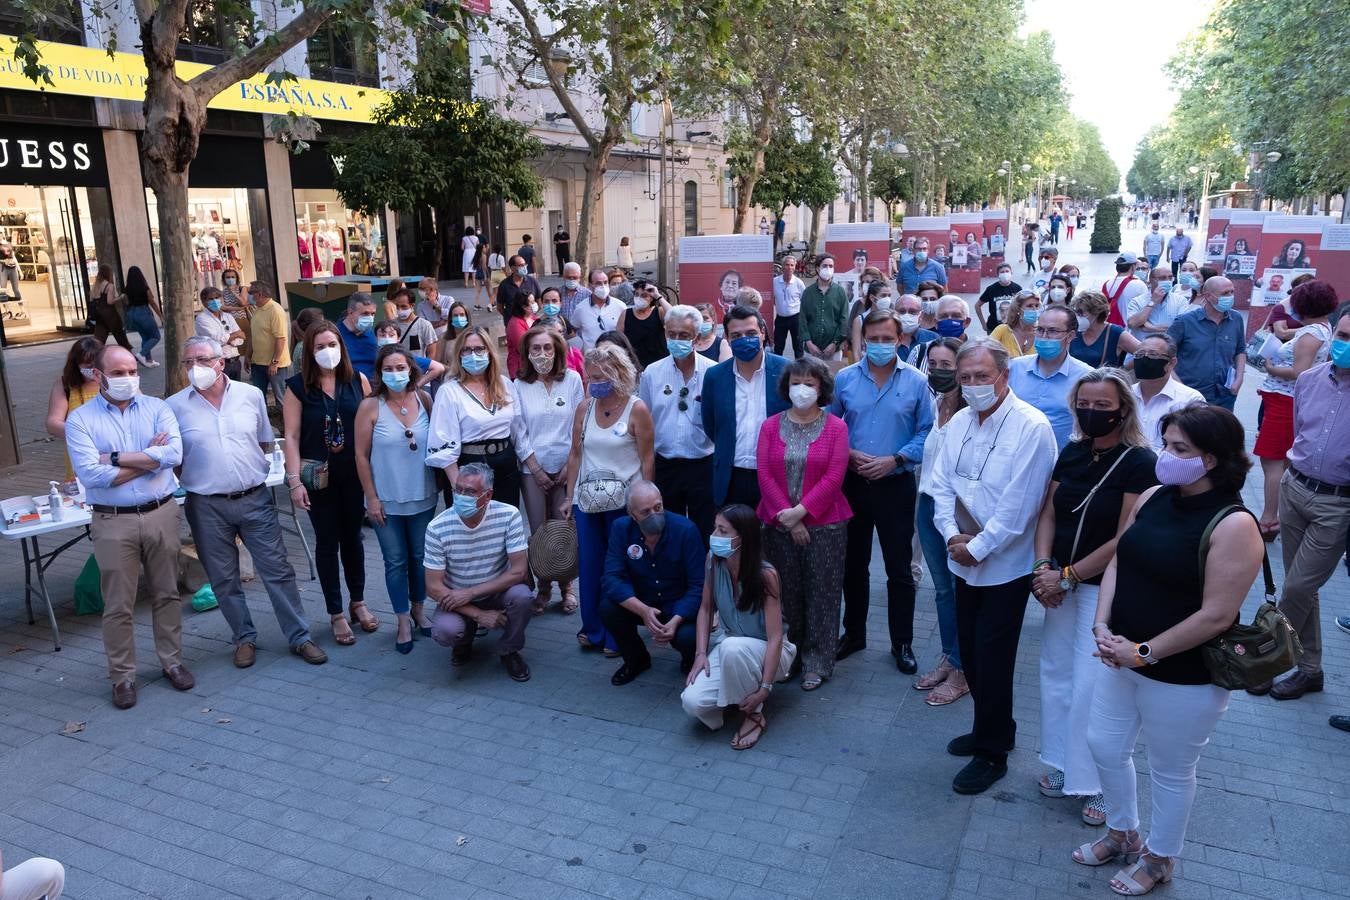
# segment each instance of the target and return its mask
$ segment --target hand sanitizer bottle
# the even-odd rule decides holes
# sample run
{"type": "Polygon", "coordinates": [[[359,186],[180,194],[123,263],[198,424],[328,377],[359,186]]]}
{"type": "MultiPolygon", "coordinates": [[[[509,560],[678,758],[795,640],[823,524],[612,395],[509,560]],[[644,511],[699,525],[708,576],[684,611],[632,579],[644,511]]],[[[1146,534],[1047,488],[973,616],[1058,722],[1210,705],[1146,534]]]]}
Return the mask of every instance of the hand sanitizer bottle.
{"type": "Polygon", "coordinates": [[[48,498],[50,508],[51,520],[55,522],[63,521],[64,513],[62,498],[59,483],[55,481],[49,481],[50,487],[48,498]]]}

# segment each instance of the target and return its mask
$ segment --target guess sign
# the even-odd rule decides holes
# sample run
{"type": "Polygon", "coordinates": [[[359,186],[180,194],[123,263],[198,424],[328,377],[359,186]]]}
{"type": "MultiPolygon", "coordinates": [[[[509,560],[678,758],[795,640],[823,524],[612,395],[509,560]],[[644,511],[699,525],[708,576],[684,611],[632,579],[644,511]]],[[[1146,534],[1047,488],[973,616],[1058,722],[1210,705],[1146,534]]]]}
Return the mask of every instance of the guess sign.
{"type": "Polygon", "coordinates": [[[102,133],[94,129],[75,129],[37,126],[21,126],[11,129],[6,136],[0,137],[0,183],[23,184],[94,186],[107,184],[106,164],[104,160],[102,133]]]}

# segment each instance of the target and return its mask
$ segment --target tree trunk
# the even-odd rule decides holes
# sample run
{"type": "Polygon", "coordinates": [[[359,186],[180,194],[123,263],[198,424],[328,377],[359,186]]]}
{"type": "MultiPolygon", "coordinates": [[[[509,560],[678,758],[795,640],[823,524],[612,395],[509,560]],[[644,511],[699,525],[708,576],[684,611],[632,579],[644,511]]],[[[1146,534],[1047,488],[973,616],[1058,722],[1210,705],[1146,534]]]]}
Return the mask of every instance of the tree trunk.
{"type": "Polygon", "coordinates": [[[761,118],[753,133],[755,147],[749,171],[742,174],[737,180],[738,192],[732,233],[741,234],[746,224],[755,186],[763,172],[766,149],[773,135],[772,124],[775,109],[771,104],[767,104],[761,112],[761,118]]]}
{"type": "Polygon", "coordinates": [[[591,268],[604,264],[604,248],[602,248],[598,263],[594,260],[590,245],[591,232],[597,206],[603,195],[604,176],[611,153],[619,141],[607,133],[588,156],[584,164],[584,185],[578,227],[574,245],[574,258],[583,268],[583,280],[591,268]]]}
{"type": "Polygon", "coordinates": [[[856,156],[857,170],[855,177],[858,183],[858,200],[862,211],[861,220],[865,222],[873,222],[872,197],[870,183],[870,161],[873,133],[870,125],[864,129],[856,156]]]}
{"type": "Polygon", "coordinates": [[[819,232],[819,224],[825,207],[821,206],[812,209],[811,227],[808,242],[808,254],[815,254],[819,232]]]}

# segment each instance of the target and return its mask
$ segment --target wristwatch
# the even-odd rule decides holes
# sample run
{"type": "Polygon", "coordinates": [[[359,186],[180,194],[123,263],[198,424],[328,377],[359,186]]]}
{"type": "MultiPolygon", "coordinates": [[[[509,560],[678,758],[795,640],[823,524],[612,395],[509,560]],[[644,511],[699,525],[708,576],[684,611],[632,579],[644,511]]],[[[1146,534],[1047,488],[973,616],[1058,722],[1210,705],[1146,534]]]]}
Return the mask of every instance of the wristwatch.
{"type": "Polygon", "coordinates": [[[1153,655],[1150,645],[1147,642],[1136,645],[1136,653],[1143,662],[1149,665],[1153,665],[1158,663],[1159,659],[1153,655]]]}
{"type": "Polygon", "coordinates": [[[760,688],[765,690],[770,693],[772,692],[773,688],[773,684],[771,683],[761,682],[759,686],[760,688]]]}
{"type": "Polygon", "coordinates": [[[109,455],[110,463],[112,466],[117,467],[119,466],[119,461],[120,451],[112,451],[109,455]]]}
{"type": "Polygon", "coordinates": [[[897,471],[903,470],[906,463],[902,453],[894,453],[893,457],[897,471]]]}
{"type": "Polygon", "coordinates": [[[1065,566],[1061,571],[1061,577],[1059,581],[1059,585],[1060,589],[1067,592],[1073,590],[1079,582],[1074,573],[1071,566],[1065,566]]]}

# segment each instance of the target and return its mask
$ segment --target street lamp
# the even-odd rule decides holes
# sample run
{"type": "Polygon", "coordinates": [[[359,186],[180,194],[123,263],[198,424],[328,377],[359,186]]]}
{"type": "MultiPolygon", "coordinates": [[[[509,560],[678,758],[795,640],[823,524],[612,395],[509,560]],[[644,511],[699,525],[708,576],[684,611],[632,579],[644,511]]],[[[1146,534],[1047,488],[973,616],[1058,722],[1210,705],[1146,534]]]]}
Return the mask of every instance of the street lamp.
{"type": "Polygon", "coordinates": [[[997,169],[996,174],[999,178],[1007,177],[1007,189],[1004,196],[1004,200],[1005,206],[1009,206],[1011,202],[1011,195],[1012,183],[1011,172],[1009,168],[1009,163],[1005,162],[1004,165],[997,169]]]}

